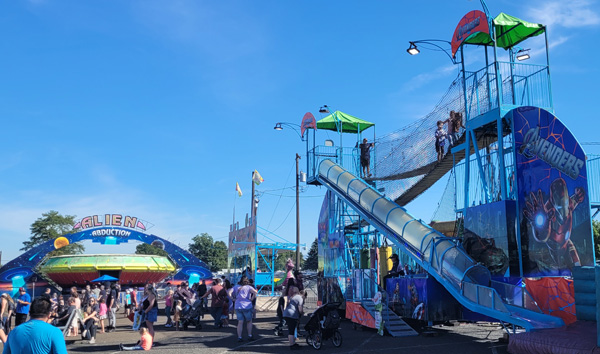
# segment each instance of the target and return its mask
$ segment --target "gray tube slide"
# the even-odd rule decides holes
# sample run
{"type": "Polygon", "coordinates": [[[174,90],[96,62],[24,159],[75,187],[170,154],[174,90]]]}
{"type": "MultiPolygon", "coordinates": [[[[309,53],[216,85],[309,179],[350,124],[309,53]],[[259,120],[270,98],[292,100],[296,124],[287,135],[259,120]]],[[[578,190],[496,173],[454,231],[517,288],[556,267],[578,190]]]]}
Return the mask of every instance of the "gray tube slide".
{"type": "Polygon", "coordinates": [[[535,302],[523,288],[508,284],[492,282],[489,270],[469,257],[464,250],[451,239],[443,235],[409,214],[406,210],[384,196],[361,179],[355,176],[330,160],[323,160],[319,166],[317,177],[320,183],[334,192],[337,196],[350,205],[366,220],[395,244],[404,250],[421,266],[436,279],[464,306],[473,311],[507,322],[517,324],[527,329],[560,327],[565,323],[559,318],[543,314],[535,302]],[[502,298],[495,288],[501,289],[503,296],[502,298]]]}

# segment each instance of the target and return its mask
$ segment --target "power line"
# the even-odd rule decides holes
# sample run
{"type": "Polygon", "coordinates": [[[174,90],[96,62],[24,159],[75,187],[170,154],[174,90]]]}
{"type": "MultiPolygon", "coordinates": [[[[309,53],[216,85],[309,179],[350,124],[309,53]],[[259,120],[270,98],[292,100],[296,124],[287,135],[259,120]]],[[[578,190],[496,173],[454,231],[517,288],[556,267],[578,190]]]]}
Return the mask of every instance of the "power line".
{"type": "MultiPolygon", "coordinates": [[[[284,189],[281,189],[281,194],[274,209],[268,224],[267,227],[268,230],[269,228],[279,204],[283,195],[283,193],[284,189]]],[[[295,166],[295,160],[289,171],[285,184],[287,185],[290,176],[295,166]]],[[[297,175],[296,178],[298,178],[297,175]]]]}

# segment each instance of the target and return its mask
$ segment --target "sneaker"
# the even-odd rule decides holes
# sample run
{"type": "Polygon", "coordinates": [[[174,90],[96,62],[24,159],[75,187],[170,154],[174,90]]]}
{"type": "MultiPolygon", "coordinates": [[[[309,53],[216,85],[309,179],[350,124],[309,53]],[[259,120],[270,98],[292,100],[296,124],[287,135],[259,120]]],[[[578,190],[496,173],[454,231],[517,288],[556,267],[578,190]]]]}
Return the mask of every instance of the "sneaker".
{"type": "Polygon", "coordinates": [[[256,339],[252,336],[249,336],[248,339],[248,341],[253,341],[256,339]]]}
{"type": "Polygon", "coordinates": [[[119,345],[119,350],[121,351],[125,350],[123,349],[123,345],[121,342],[119,345]]]}
{"type": "Polygon", "coordinates": [[[241,337],[239,337],[238,340],[238,342],[243,342],[243,338],[241,337]]]}
{"type": "Polygon", "coordinates": [[[290,349],[293,350],[299,350],[303,348],[298,344],[296,342],[294,345],[290,346],[290,349]]]}
{"type": "Polygon", "coordinates": [[[170,324],[165,324],[164,327],[166,328],[170,328],[173,326],[170,324]]]}
{"type": "Polygon", "coordinates": [[[89,330],[84,330],[82,333],[82,338],[83,338],[87,337],[88,331],[89,330]]]}
{"type": "Polygon", "coordinates": [[[89,344],[95,344],[96,342],[95,338],[91,338],[89,342],[89,344]]]}

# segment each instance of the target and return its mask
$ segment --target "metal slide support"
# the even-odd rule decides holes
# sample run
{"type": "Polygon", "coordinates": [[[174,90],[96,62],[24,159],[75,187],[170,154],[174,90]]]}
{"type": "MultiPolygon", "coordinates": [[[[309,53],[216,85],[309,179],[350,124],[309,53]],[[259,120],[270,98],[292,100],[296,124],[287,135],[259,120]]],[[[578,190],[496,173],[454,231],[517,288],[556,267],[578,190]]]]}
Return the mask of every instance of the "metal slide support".
{"type": "Polygon", "coordinates": [[[508,198],[507,188],[506,173],[506,169],[504,155],[503,128],[503,119],[500,113],[502,111],[498,110],[499,114],[497,121],[497,131],[498,137],[497,141],[498,145],[498,150],[500,181],[501,200],[507,200],[508,198]]]}
{"type": "Polygon", "coordinates": [[[547,28],[548,27],[544,26],[545,42],[546,48],[546,52],[547,66],[546,64],[548,79],[548,84],[550,105],[552,112],[553,113],[554,113],[553,100],[552,91],[551,78],[550,73],[549,56],[548,39],[547,32],[547,28]]]}
{"type": "Polygon", "coordinates": [[[465,135],[465,165],[464,188],[464,210],[466,211],[469,206],[469,199],[470,165],[470,136],[469,131],[472,129],[468,128],[468,130],[465,135]]]}
{"type": "MultiPolygon", "coordinates": [[[[484,191],[484,192],[486,203],[489,203],[489,192],[486,179],[486,176],[484,172],[480,154],[479,155],[479,150],[478,145],[475,149],[475,153],[481,179],[484,191]]],[[[468,131],[472,134],[472,138],[474,142],[476,141],[476,137],[474,132],[475,131],[472,130],[468,131]]]]}

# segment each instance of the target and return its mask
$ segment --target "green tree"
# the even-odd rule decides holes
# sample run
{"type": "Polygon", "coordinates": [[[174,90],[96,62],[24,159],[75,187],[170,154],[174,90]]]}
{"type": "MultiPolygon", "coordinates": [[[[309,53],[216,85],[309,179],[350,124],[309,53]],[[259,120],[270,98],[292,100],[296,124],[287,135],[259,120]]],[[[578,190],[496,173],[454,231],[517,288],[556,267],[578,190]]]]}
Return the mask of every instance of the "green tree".
{"type": "Polygon", "coordinates": [[[214,242],[213,237],[206,233],[199,234],[192,239],[193,243],[189,244],[189,252],[191,253],[199,259],[205,262],[209,266],[211,271],[215,272],[225,268],[227,268],[227,247],[224,242],[220,241],[214,242]]]}
{"type": "MultiPolygon", "coordinates": [[[[73,226],[75,216],[67,215],[62,215],[55,211],[52,210],[41,215],[43,216],[39,218],[30,226],[31,235],[28,241],[24,241],[22,251],[26,251],[43,243],[74,232],[73,226]]],[[[85,248],[82,244],[77,243],[73,243],[58,249],[49,253],[49,256],[53,256],[75,254],[80,254],[84,252],[85,248]]]]}
{"type": "Polygon", "coordinates": [[[307,255],[307,257],[303,264],[303,269],[310,270],[317,270],[318,268],[318,241],[316,237],[307,255]]]}
{"type": "Polygon", "coordinates": [[[593,234],[594,244],[595,256],[598,261],[600,258],[600,221],[594,220],[592,221],[593,227],[593,234]]]}
{"type": "Polygon", "coordinates": [[[136,246],[136,250],[135,252],[136,254],[149,255],[155,255],[167,257],[168,253],[162,249],[151,245],[146,243],[141,243],[136,246]]]}

